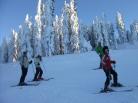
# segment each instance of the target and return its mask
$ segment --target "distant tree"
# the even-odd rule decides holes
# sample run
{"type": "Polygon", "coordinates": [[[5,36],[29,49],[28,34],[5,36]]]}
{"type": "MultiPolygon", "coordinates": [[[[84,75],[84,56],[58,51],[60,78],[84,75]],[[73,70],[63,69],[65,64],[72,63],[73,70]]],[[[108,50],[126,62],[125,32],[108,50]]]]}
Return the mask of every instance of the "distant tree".
{"type": "Polygon", "coordinates": [[[69,14],[70,16],[69,9],[69,5],[70,4],[66,3],[66,0],[64,3],[64,7],[62,11],[63,13],[63,28],[64,42],[64,52],[65,54],[69,53],[70,40],[71,26],[69,20],[69,14]]]}
{"type": "Polygon", "coordinates": [[[95,20],[93,20],[92,28],[91,39],[92,37],[91,41],[92,40],[91,42],[93,45],[95,48],[97,46],[98,42],[102,42],[101,43],[103,46],[104,44],[103,38],[104,40],[103,35],[104,37],[103,32],[103,26],[100,19],[99,19],[97,16],[95,20]],[[94,43],[92,43],[92,42],[93,42],[94,43]]]}
{"type": "MultiPolygon", "coordinates": [[[[132,31],[127,30],[126,33],[128,42],[131,43],[133,43],[132,36],[132,31]]],[[[131,26],[130,24],[130,28],[131,30],[131,26]]]]}
{"type": "Polygon", "coordinates": [[[28,57],[30,58],[33,57],[34,53],[33,55],[34,46],[33,42],[34,43],[32,40],[34,39],[33,30],[33,28],[32,23],[28,14],[27,13],[23,27],[23,30],[24,34],[23,34],[25,38],[25,40],[24,40],[26,45],[26,49],[28,53],[28,57]]]}
{"type": "Polygon", "coordinates": [[[54,53],[54,30],[53,23],[55,15],[55,0],[49,0],[49,5],[47,6],[49,6],[48,10],[49,10],[47,14],[48,16],[46,17],[50,18],[48,20],[48,26],[49,30],[48,28],[49,42],[49,47],[50,45],[49,51],[50,55],[53,55],[54,53]]]}
{"type": "Polygon", "coordinates": [[[80,46],[80,42],[79,37],[80,39],[79,34],[79,24],[78,17],[75,5],[75,0],[71,0],[69,5],[67,2],[66,4],[66,0],[64,6],[65,6],[64,8],[64,12],[66,16],[63,17],[67,17],[64,19],[68,19],[66,21],[67,24],[66,24],[68,27],[67,26],[68,32],[67,36],[64,36],[70,38],[67,40],[67,44],[66,45],[68,46],[67,50],[68,48],[68,53],[75,53],[80,51],[80,47],[78,46],[80,46]]]}
{"type": "Polygon", "coordinates": [[[80,51],[82,52],[86,52],[93,49],[92,48],[92,47],[90,43],[91,38],[90,37],[90,29],[87,25],[81,24],[80,23],[80,27],[79,31],[80,29],[79,35],[80,33],[80,51]]]}
{"type": "Polygon", "coordinates": [[[71,42],[70,46],[71,48],[70,49],[72,53],[75,53],[80,51],[80,47],[78,46],[80,46],[80,42],[79,37],[80,39],[79,34],[79,24],[77,10],[76,12],[77,8],[76,10],[75,0],[71,0],[70,3],[70,17],[71,31],[72,29],[71,33],[70,44],[71,42]]]}
{"type": "Polygon", "coordinates": [[[36,32],[35,36],[36,34],[35,41],[35,52],[37,56],[38,54],[44,56],[49,55],[47,51],[46,53],[46,49],[48,52],[48,44],[46,40],[47,35],[46,34],[46,27],[47,23],[46,16],[46,6],[44,0],[39,0],[38,3],[37,9],[37,13],[35,17],[35,28],[34,26],[35,30],[35,34],[36,32]]]}
{"type": "Polygon", "coordinates": [[[119,36],[119,43],[121,44],[127,42],[127,39],[125,26],[124,19],[121,13],[119,12],[117,12],[116,20],[116,24],[119,36]]]}
{"type": "Polygon", "coordinates": [[[131,42],[134,42],[138,40],[138,21],[134,21],[130,26],[131,34],[131,42]]]}
{"type": "Polygon", "coordinates": [[[14,62],[18,60],[18,54],[19,56],[18,51],[18,33],[16,32],[14,31],[16,30],[12,30],[12,33],[9,40],[8,45],[8,56],[9,54],[8,58],[8,62],[14,62]]]}
{"type": "Polygon", "coordinates": [[[64,41],[63,28],[63,15],[60,17],[56,16],[55,18],[54,25],[54,34],[55,32],[54,41],[54,49],[55,47],[54,51],[55,50],[54,54],[59,55],[60,54],[64,54],[64,41]]]}
{"type": "Polygon", "coordinates": [[[2,56],[2,61],[3,63],[7,63],[8,61],[9,56],[8,51],[8,44],[6,39],[4,37],[2,44],[2,53],[1,58],[2,56]]]}
{"type": "Polygon", "coordinates": [[[109,40],[108,39],[110,47],[114,49],[117,49],[117,41],[116,40],[114,27],[112,23],[109,23],[108,26],[108,28],[109,40]]]}

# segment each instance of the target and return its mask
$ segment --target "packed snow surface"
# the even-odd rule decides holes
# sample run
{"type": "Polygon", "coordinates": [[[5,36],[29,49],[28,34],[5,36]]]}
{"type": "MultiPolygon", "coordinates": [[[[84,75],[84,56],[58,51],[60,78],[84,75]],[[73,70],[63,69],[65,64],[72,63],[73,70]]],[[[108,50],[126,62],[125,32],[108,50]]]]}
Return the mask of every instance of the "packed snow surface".
{"type": "MultiPolygon", "coordinates": [[[[103,70],[91,70],[98,67],[99,67],[99,62],[100,60],[97,54],[93,51],[81,54],[70,54],[62,56],[57,56],[45,58],[43,58],[43,61],[41,65],[44,73],[43,76],[45,78],[55,78],[48,81],[41,81],[39,85],[37,86],[10,87],[14,85],[18,84],[20,78],[21,72],[20,66],[19,63],[0,64],[0,103],[138,103],[138,87],[136,87],[138,84],[138,78],[137,80],[138,72],[138,49],[133,49],[133,47],[130,48],[132,49],[126,48],[128,49],[118,50],[110,50],[110,55],[112,59],[117,61],[117,63],[114,69],[117,71],[118,75],[119,82],[126,86],[125,87],[119,88],[112,88],[115,90],[120,90],[133,89],[133,91],[131,92],[117,92],[98,94],[94,94],[99,92],[101,88],[103,88],[105,80],[106,79],[103,70]]],[[[35,72],[34,65],[30,65],[28,69],[28,73],[26,78],[26,82],[33,79],[34,73],[35,72]]]]}

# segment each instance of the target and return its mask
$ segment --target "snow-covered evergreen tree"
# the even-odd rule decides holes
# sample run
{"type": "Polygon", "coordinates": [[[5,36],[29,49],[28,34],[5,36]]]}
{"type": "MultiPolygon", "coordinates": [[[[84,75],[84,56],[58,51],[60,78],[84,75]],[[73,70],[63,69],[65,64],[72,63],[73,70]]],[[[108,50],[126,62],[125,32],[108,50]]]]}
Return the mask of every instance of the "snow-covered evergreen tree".
{"type": "Polygon", "coordinates": [[[12,33],[9,40],[8,45],[8,53],[9,57],[8,58],[8,62],[14,62],[18,60],[18,33],[14,31],[16,30],[12,30],[12,33]]]}
{"type": "Polygon", "coordinates": [[[101,21],[101,32],[103,39],[103,45],[105,45],[109,47],[110,46],[109,43],[109,31],[108,30],[109,26],[107,21],[106,18],[105,14],[103,13],[101,21]]]}
{"type": "Polygon", "coordinates": [[[24,47],[24,43],[25,45],[24,40],[24,35],[23,37],[24,33],[22,25],[19,25],[19,27],[18,36],[16,37],[18,37],[17,42],[18,47],[17,45],[18,56],[18,60],[20,58],[23,52],[24,50],[25,52],[24,47]]]}
{"type": "Polygon", "coordinates": [[[46,40],[49,42],[49,55],[53,55],[54,53],[54,30],[53,23],[55,15],[55,0],[48,0],[48,6],[47,11],[48,9],[47,13],[48,11],[47,15],[48,21],[48,31],[47,31],[49,39],[46,40]]]}
{"type": "Polygon", "coordinates": [[[14,45],[13,50],[13,60],[14,62],[18,60],[18,43],[17,45],[18,37],[18,33],[13,30],[13,43],[14,43],[13,47],[14,45]]]}
{"type": "Polygon", "coordinates": [[[59,44],[60,48],[60,54],[64,54],[64,49],[65,45],[64,44],[64,40],[63,27],[63,18],[64,20],[63,14],[62,14],[59,19],[59,42],[60,46],[59,44]]]}
{"type": "Polygon", "coordinates": [[[67,4],[65,0],[64,8],[64,20],[65,18],[64,23],[64,25],[66,25],[68,30],[64,29],[67,31],[63,31],[69,33],[65,35],[65,37],[69,38],[64,41],[66,41],[67,49],[66,47],[65,50],[66,52],[66,48],[68,52],[68,53],[72,53],[79,52],[80,48],[80,42],[79,37],[80,39],[79,34],[79,24],[78,17],[75,4],[76,4],[75,1],[76,0],[71,0],[69,5],[68,2],[67,4]]]}
{"type": "Polygon", "coordinates": [[[90,39],[90,43],[92,47],[92,50],[94,50],[97,44],[96,41],[97,41],[96,37],[95,33],[96,35],[96,31],[93,29],[95,28],[94,25],[94,20],[93,23],[90,27],[89,35],[90,39]]]}
{"type": "Polygon", "coordinates": [[[34,38],[33,29],[32,23],[28,14],[27,13],[23,27],[24,34],[23,34],[25,38],[25,40],[24,40],[26,43],[26,48],[28,55],[29,59],[30,58],[34,55],[33,52],[34,47],[33,49],[34,45],[32,39],[34,38]]]}
{"type": "Polygon", "coordinates": [[[59,17],[56,15],[54,23],[54,35],[55,33],[54,38],[54,54],[58,55],[59,53],[60,55],[60,48],[59,37],[60,33],[59,35],[59,28],[60,30],[59,25],[59,17]]]}
{"type": "Polygon", "coordinates": [[[93,20],[92,29],[93,33],[92,34],[93,41],[95,41],[94,45],[95,44],[94,46],[96,47],[99,41],[100,42],[101,42],[102,45],[104,45],[103,38],[103,33],[101,32],[103,32],[102,28],[103,26],[100,19],[99,19],[97,16],[95,20],[93,20]]]}
{"type": "Polygon", "coordinates": [[[63,36],[64,38],[63,33],[63,15],[60,17],[59,17],[56,15],[54,23],[54,34],[55,32],[54,41],[54,52],[55,50],[54,54],[58,55],[59,54],[64,54],[64,40],[63,36]]]}
{"type": "Polygon", "coordinates": [[[130,26],[131,34],[131,42],[137,41],[138,39],[138,21],[134,21],[130,26]]]}
{"type": "Polygon", "coordinates": [[[71,29],[69,19],[69,5],[65,0],[64,5],[64,7],[62,11],[63,13],[63,27],[64,41],[64,52],[65,54],[69,53],[69,49],[70,39],[70,33],[71,29]]]}
{"type": "Polygon", "coordinates": [[[38,52],[36,48],[37,54],[42,54],[44,56],[48,56],[52,55],[54,50],[53,47],[54,34],[53,33],[53,25],[54,15],[55,5],[54,7],[55,3],[55,0],[39,0],[37,9],[37,13],[35,17],[35,21],[36,21],[35,25],[36,37],[36,43],[35,43],[37,48],[39,48],[39,50],[38,52]]]}
{"type": "Polygon", "coordinates": [[[108,39],[109,43],[109,46],[114,49],[117,49],[117,43],[115,33],[114,27],[112,23],[109,23],[108,26],[108,31],[109,39],[108,37],[109,41],[108,39]]]}
{"type": "Polygon", "coordinates": [[[75,5],[75,0],[71,0],[70,3],[70,19],[71,29],[72,31],[70,40],[71,42],[71,48],[70,49],[72,53],[79,52],[80,48],[79,45],[80,47],[79,33],[79,23],[78,16],[75,5]]]}
{"type": "Polygon", "coordinates": [[[93,49],[92,48],[92,47],[90,43],[91,38],[90,37],[90,29],[88,28],[89,27],[83,24],[80,24],[80,30],[79,28],[80,32],[79,31],[80,35],[80,51],[82,52],[86,52],[93,49]]]}
{"type": "Polygon", "coordinates": [[[128,29],[126,32],[128,42],[133,44],[132,35],[132,30],[131,32],[132,26],[131,24],[130,27],[130,32],[128,29]]]}
{"type": "Polygon", "coordinates": [[[106,46],[114,48],[117,48],[116,40],[114,32],[113,24],[110,23],[106,20],[105,15],[105,13],[100,20],[97,16],[96,18],[93,22],[91,29],[91,36],[90,34],[91,38],[90,36],[91,40],[91,45],[95,48],[99,42],[104,46],[106,45],[106,46]]]}
{"type": "Polygon", "coordinates": [[[117,25],[116,23],[117,27],[117,28],[119,36],[119,43],[121,44],[127,42],[127,39],[125,26],[124,19],[121,13],[119,12],[117,12],[116,21],[117,25]]]}
{"type": "Polygon", "coordinates": [[[2,53],[1,52],[2,61],[3,63],[7,63],[9,58],[8,49],[8,44],[6,39],[4,37],[2,44],[2,51],[1,49],[2,53]]]}
{"type": "Polygon", "coordinates": [[[34,29],[32,21],[32,18],[28,15],[30,14],[27,14],[25,20],[25,25],[28,27],[26,28],[28,33],[28,38],[31,44],[32,49],[34,50],[34,41],[35,37],[34,33],[34,29]]]}
{"type": "Polygon", "coordinates": [[[37,13],[35,17],[35,28],[34,26],[35,30],[35,34],[36,32],[35,36],[36,34],[35,41],[35,52],[36,54],[34,55],[39,55],[37,54],[45,56],[49,54],[45,51],[48,50],[48,47],[46,39],[47,35],[46,37],[46,27],[47,23],[46,16],[46,8],[45,1],[43,0],[39,0],[38,3],[37,9],[37,13]]]}

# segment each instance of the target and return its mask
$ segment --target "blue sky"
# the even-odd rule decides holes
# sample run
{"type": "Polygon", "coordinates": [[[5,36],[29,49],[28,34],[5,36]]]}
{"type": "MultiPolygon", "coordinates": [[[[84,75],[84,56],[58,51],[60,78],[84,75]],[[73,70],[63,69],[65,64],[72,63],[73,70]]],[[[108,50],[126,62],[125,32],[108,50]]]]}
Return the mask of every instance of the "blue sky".
{"type": "MultiPolygon", "coordinates": [[[[88,24],[90,24],[95,17],[96,16],[101,16],[103,12],[106,14],[107,20],[111,21],[111,22],[115,23],[115,19],[116,11],[120,11],[123,14],[125,21],[127,29],[131,23],[135,20],[137,19],[138,21],[138,8],[137,3],[138,5],[138,0],[77,0],[78,4],[77,6],[79,18],[81,22],[88,24]]],[[[18,26],[21,24],[23,24],[25,17],[27,13],[31,16],[33,20],[36,13],[37,4],[38,0],[0,0],[0,44],[2,39],[2,38],[6,36],[7,37],[10,35],[11,31],[12,28],[18,31],[18,26]]],[[[55,13],[59,15],[60,15],[64,2],[64,0],[55,0],[56,2],[56,9],[55,13]]],[[[67,0],[68,3],[69,0],[67,0]]]]}

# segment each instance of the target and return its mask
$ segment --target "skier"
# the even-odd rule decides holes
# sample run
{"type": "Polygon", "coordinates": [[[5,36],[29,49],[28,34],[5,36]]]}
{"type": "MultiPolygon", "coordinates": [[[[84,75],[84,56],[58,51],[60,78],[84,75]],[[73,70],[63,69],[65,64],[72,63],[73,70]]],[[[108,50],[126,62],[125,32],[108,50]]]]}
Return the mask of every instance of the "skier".
{"type": "Polygon", "coordinates": [[[34,62],[36,69],[36,73],[34,77],[33,81],[37,81],[45,79],[43,77],[42,79],[43,70],[41,68],[40,63],[42,60],[41,56],[39,55],[34,58],[34,62]]]}
{"type": "Polygon", "coordinates": [[[103,48],[103,52],[104,54],[102,58],[102,66],[106,76],[106,79],[104,87],[104,92],[108,91],[110,89],[108,87],[110,83],[111,78],[112,79],[111,75],[113,75],[113,84],[111,86],[117,87],[121,87],[122,86],[119,82],[118,84],[118,76],[117,72],[113,69],[111,63],[115,64],[117,62],[115,61],[110,59],[109,52],[109,50],[107,46],[104,46],[103,48]]]}
{"type": "Polygon", "coordinates": [[[19,85],[18,83],[19,86],[26,85],[28,85],[24,82],[25,80],[25,78],[27,74],[28,70],[28,67],[30,63],[31,65],[32,61],[33,60],[29,61],[27,55],[27,51],[24,51],[22,57],[20,58],[20,62],[22,73],[21,77],[20,78],[19,85]]]}
{"type": "Polygon", "coordinates": [[[101,42],[99,42],[98,45],[95,50],[97,51],[95,52],[99,55],[100,59],[100,64],[99,69],[102,69],[102,61],[103,51],[103,47],[101,46],[101,42]]]}

